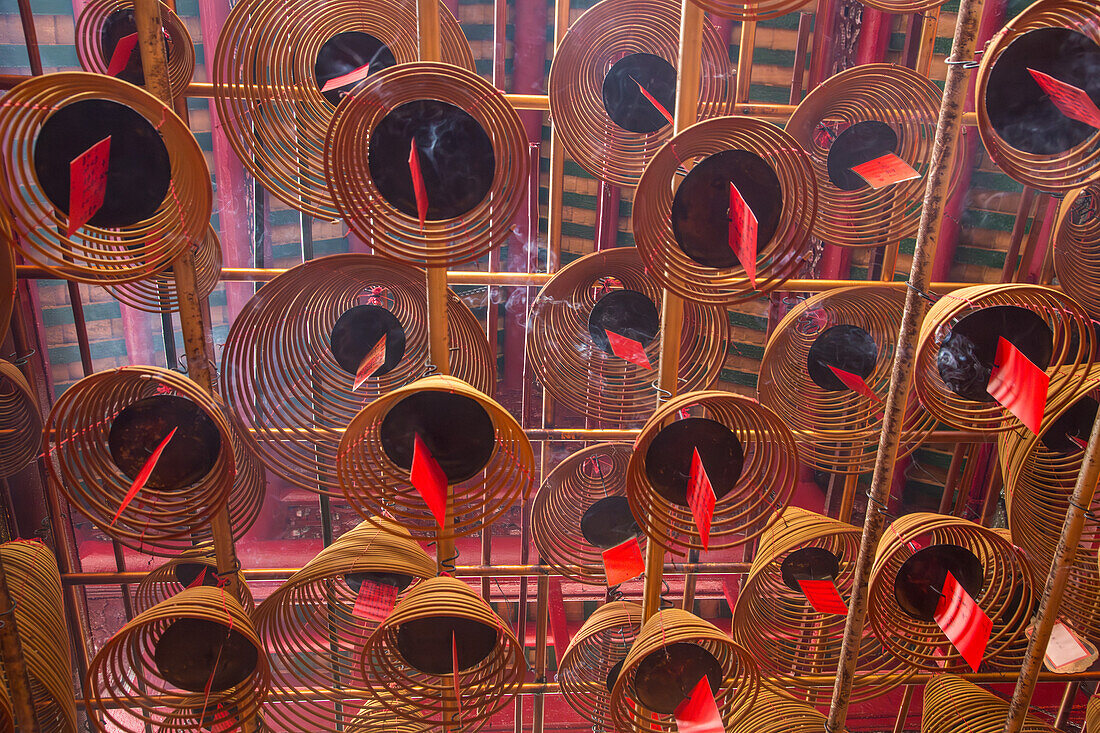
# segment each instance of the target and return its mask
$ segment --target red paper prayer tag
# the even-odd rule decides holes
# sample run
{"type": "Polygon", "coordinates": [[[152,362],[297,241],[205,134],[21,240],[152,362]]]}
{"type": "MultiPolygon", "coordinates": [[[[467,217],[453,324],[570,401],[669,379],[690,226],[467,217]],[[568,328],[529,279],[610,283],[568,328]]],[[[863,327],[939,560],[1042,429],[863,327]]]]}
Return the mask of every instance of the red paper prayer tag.
{"type": "Polygon", "coordinates": [[[356,391],[384,364],[386,357],[386,335],[383,334],[361,362],[357,371],[352,390],[356,391]]]}
{"type": "Polygon", "coordinates": [[[871,389],[864,379],[860,376],[837,368],[832,365],[827,365],[833,374],[847,387],[851,390],[872,399],[881,404],[882,400],[871,389]]]}
{"type": "Polygon", "coordinates": [[[1050,100],[1065,116],[1096,128],[1100,128],[1100,109],[1087,93],[1083,90],[1044,73],[1028,68],[1029,73],[1048,96],[1050,100]]]}
{"type": "Polygon", "coordinates": [[[330,91],[334,89],[357,83],[368,76],[370,71],[370,62],[349,72],[331,79],[324,84],[321,89],[322,93],[330,91]]]}
{"type": "Polygon", "coordinates": [[[860,176],[873,188],[877,189],[904,181],[919,178],[920,174],[905,161],[892,152],[881,156],[851,168],[851,170],[860,176]]]}
{"type": "Polygon", "coordinates": [[[1077,436],[1068,436],[1066,437],[1081,449],[1085,449],[1087,446],[1087,441],[1082,439],[1077,436]]]}
{"type": "Polygon", "coordinates": [[[196,577],[186,588],[192,588],[204,585],[206,573],[208,568],[204,566],[196,577]]]}
{"type": "Polygon", "coordinates": [[[86,224],[102,206],[106,189],[108,168],[110,156],[111,136],[109,135],[93,145],[70,162],[70,194],[68,216],[67,236],[72,236],[75,231],[86,224]]]}
{"type": "Polygon", "coordinates": [[[409,167],[413,185],[418,214],[419,224],[421,231],[423,231],[427,213],[428,205],[428,201],[426,188],[423,177],[415,138],[412,138],[410,145],[409,167]]]}
{"type": "Polygon", "coordinates": [[[125,509],[144,486],[155,467],[166,446],[175,434],[178,428],[173,428],[169,434],[164,438],[149,457],[132,484],[120,505],[110,524],[114,525],[125,509]]]}
{"type": "Polygon", "coordinates": [[[608,587],[613,587],[637,577],[645,571],[645,565],[637,538],[631,538],[613,547],[603,550],[602,555],[608,587]]]}
{"type": "Polygon", "coordinates": [[[1046,403],[1050,377],[1032,362],[1010,342],[1000,336],[993,366],[987,388],[988,393],[1020,420],[1032,433],[1039,434],[1046,403]]]}
{"type": "Polygon", "coordinates": [[[707,676],[705,674],[696,684],[689,696],[675,708],[674,715],[678,733],[725,733],[725,728],[707,676]]]}
{"type": "Polygon", "coordinates": [[[709,549],[709,535],[713,513],[716,501],[716,495],[697,448],[694,448],[687,493],[687,498],[693,517],[698,528],[704,550],[709,549]]]}
{"type": "Polygon", "coordinates": [[[211,733],[231,733],[237,729],[238,721],[234,718],[219,704],[215,711],[213,724],[211,728],[211,733]]]}
{"type": "Polygon", "coordinates": [[[729,246],[737,256],[753,287],[756,288],[756,269],[758,226],[758,220],[755,214],[748,205],[735,185],[730,182],[729,227],[729,246]]]}
{"type": "Polygon", "coordinates": [[[945,577],[944,587],[934,613],[935,621],[973,670],[977,672],[987,647],[992,625],[991,620],[968,593],[956,580],[949,571],[945,577]]]}
{"type": "MultiPolygon", "coordinates": [[[[1047,667],[1053,670],[1058,670],[1089,658],[1091,653],[1072,630],[1061,621],[1057,621],[1053,626],[1044,655],[1047,667]]],[[[1029,638],[1032,632],[1030,626],[1026,631],[1029,638]]]]}
{"type": "Polygon", "coordinates": [[[847,615],[848,609],[836,586],[832,580],[814,580],[807,579],[798,581],[801,589],[808,602],[819,613],[835,615],[847,615]]]}
{"type": "Polygon", "coordinates": [[[418,434],[414,434],[414,450],[410,476],[411,483],[417,490],[433,514],[440,528],[444,528],[446,520],[447,488],[448,484],[445,474],[418,434]]]}
{"type": "Polygon", "coordinates": [[[674,125],[674,119],[667,109],[659,102],[632,76],[630,78],[635,82],[643,96],[651,103],[666,120],[670,125],[674,125]]]}
{"type": "Polygon", "coordinates": [[[462,708],[461,697],[459,667],[456,636],[454,631],[452,631],[452,679],[454,696],[458,711],[461,712],[462,708]]]}
{"type": "Polygon", "coordinates": [[[137,34],[136,32],[120,38],[115,47],[108,65],[106,73],[109,76],[116,76],[126,68],[135,49],[137,44],[137,34]]]}
{"type": "Polygon", "coordinates": [[[605,328],[606,334],[613,353],[617,356],[638,366],[648,369],[653,369],[644,348],[640,342],[621,335],[605,328]]]}
{"type": "Polygon", "coordinates": [[[397,586],[387,583],[379,583],[365,578],[361,584],[353,610],[353,615],[373,621],[384,621],[395,606],[398,592],[397,586]]]}

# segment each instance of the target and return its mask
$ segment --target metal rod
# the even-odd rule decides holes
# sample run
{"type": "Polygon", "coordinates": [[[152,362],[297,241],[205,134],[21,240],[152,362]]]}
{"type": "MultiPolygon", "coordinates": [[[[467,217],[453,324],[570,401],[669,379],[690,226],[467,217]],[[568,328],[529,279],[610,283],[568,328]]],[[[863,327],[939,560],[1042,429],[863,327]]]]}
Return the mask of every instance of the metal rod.
{"type": "Polygon", "coordinates": [[[1053,724],[1055,728],[1063,730],[1067,722],[1072,711],[1074,701],[1080,686],[1080,682],[1076,681],[1072,681],[1067,684],[1053,724]]]}
{"type": "Polygon", "coordinates": [[[755,48],[756,26],[756,21],[747,19],[741,21],[735,88],[735,102],[739,103],[748,101],[751,82],[751,77],[753,54],[755,48]]]}
{"type": "Polygon", "coordinates": [[[898,713],[893,731],[893,733],[904,733],[905,724],[908,716],[915,689],[915,686],[905,686],[902,699],[900,703],[898,713]]]}

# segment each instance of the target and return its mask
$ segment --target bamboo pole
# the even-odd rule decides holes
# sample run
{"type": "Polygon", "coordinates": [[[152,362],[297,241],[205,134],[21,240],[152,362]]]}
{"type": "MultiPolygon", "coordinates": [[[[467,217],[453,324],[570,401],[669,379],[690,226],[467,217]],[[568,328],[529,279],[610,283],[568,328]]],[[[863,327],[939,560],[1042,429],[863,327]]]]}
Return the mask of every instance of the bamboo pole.
{"type": "MultiPolygon", "coordinates": [[[[548,184],[549,193],[547,215],[547,245],[548,251],[547,260],[550,272],[555,269],[560,259],[562,232],[562,220],[565,150],[557,126],[551,117],[550,166],[548,184]]],[[[555,0],[554,50],[555,54],[568,29],[570,21],[570,0],[555,0]]],[[[548,95],[545,110],[549,110],[548,95]]]]}

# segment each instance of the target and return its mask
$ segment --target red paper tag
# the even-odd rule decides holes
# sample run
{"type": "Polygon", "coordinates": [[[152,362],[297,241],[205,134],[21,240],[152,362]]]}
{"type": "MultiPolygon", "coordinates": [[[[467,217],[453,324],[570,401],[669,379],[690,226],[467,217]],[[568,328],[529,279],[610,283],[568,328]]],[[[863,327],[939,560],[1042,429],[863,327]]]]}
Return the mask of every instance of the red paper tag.
{"type": "Polygon", "coordinates": [[[369,76],[370,66],[370,62],[349,72],[331,79],[322,86],[321,91],[323,93],[342,87],[354,84],[369,76]]]}
{"type": "Polygon", "coordinates": [[[120,505],[110,524],[114,525],[125,509],[143,487],[154,469],[166,446],[175,434],[178,428],[172,428],[170,433],[163,439],[150,456],[135,479],[120,505]]]}
{"type": "Polygon", "coordinates": [[[637,85],[642,94],[658,111],[666,120],[669,125],[674,125],[674,119],[667,109],[659,102],[635,79],[631,75],[631,78],[637,85]]]}
{"type": "Polygon", "coordinates": [[[725,733],[724,725],[711,689],[708,677],[704,675],[697,683],[689,696],[675,708],[674,715],[678,733],[725,733]]]}
{"type": "Polygon", "coordinates": [[[353,615],[370,620],[379,621],[384,621],[394,607],[398,593],[397,586],[387,583],[379,583],[363,578],[353,610],[353,615]]]}
{"type": "Polygon", "coordinates": [[[864,379],[860,376],[837,368],[832,365],[827,365],[833,374],[847,387],[853,391],[870,398],[881,404],[882,400],[874,393],[864,379]]]}
{"type": "Polygon", "coordinates": [[[203,566],[200,572],[196,577],[190,584],[185,587],[188,589],[204,585],[206,573],[208,568],[205,566],[203,566]]]}
{"type": "Polygon", "coordinates": [[[212,733],[231,733],[238,729],[238,721],[227,712],[222,705],[219,704],[215,711],[213,724],[211,728],[212,733]]]}
{"type": "Polygon", "coordinates": [[[454,697],[458,711],[462,711],[459,667],[456,636],[454,631],[452,631],[452,677],[454,697]]]}
{"type": "Polygon", "coordinates": [[[1087,441],[1082,439],[1077,436],[1066,436],[1070,440],[1082,450],[1087,447],[1087,441]]]}
{"type": "Polygon", "coordinates": [[[116,76],[126,68],[135,49],[137,44],[137,32],[121,37],[117,43],[112,54],[106,73],[109,76],[116,76]]]}
{"type": "Polygon", "coordinates": [[[1029,73],[1048,96],[1050,100],[1065,116],[1096,128],[1100,128],[1100,110],[1088,94],[1083,90],[1044,73],[1028,68],[1029,73]]]}
{"type": "Polygon", "coordinates": [[[615,546],[602,551],[602,555],[608,587],[613,587],[637,577],[645,571],[645,564],[637,538],[631,538],[615,546]]]}
{"type": "Polygon", "coordinates": [[[992,626],[991,620],[949,571],[945,579],[943,591],[933,616],[936,622],[973,670],[977,672],[985,652],[992,626]]]}
{"type": "Polygon", "coordinates": [[[871,186],[876,189],[904,181],[919,178],[920,174],[905,161],[892,152],[881,156],[851,168],[851,170],[860,176],[871,186]]]}
{"type": "Polygon", "coordinates": [[[1046,403],[1049,384],[1049,376],[1032,362],[1010,342],[999,336],[994,366],[989,379],[987,389],[988,393],[1020,420],[1029,429],[1035,434],[1039,434],[1046,403]]]}
{"type": "Polygon", "coordinates": [[[414,434],[414,452],[410,475],[411,483],[417,490],[435,517],[440,528],[445,528],[446,516],[447,490],[448,482],[445,474],[418,434],[414,434]]]}
{"type": "Polygon", "coordinates": [[[1058,620],[1054,625],[1044,654],[1049,668],[1056,670],[1076,663],[1089,657],[1091,653],[1069,627],[1058,620]]]}
{"type": "Polygon", "coordinates": [[[423,232],[428,206],[428,199],[419,159],[415,138],[412,138],[410,145],[409,167],[414,189],[415,198],[417,207],[420,228],[423,232]]]}
{"type": "Polygon", "coordinates": [[[648,369],[653,369],[641,343],[637,341],[605,329],[613,353],[617,356],[638,366],[648,369]]]}
{"type": "Polygon", "coordinates": [[[800,587],[809,604],[819,613],[835,615],[847,615],[848,609],[832,580],[814,580],[806,579],[798,581],[800,587]]]}
{"type": "Polygon", "coordinates": [[[353,391],[357,390],[384,364],[386,357],[386,335],[383,334],[362,361],[357,371],[353,385],[353,391]]]}
{"type": "Polygon", "coordinates": [[[693,517],[698,528],[704,550],[709,549],[709,534],[716,498],[714,490],[697,448],[694,448],[687,493],[687,498],[693,517]]]}
{"type": "Polygon", "coordinates": [[[731,181],[730,186],[729,224],[729,246],[737,256],[753,287],[756,288],[756,269],[758,226],[758,220],[755,214],[747,204],[736,186],[731,181]]]}
{"type": "Polygon", "coordinates": [[[75,231],[86,224],[102,206],[106,190],[107,174],[110,156],[111,136],[108,135],[72,160],[70,164],[70,194],[67,236],[72,236],[75,231]]]}

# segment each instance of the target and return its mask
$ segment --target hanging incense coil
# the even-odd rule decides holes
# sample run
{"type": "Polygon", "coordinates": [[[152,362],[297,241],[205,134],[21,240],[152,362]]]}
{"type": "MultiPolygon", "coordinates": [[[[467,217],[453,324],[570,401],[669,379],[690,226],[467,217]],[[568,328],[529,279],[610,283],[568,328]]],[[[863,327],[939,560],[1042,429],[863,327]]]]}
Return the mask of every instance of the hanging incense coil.
{"type": "Polygon", "coordinates": [[[434,375],[389,392],[363,408],[347,426],[337,452],[336,474],[347,502],[363,517],[388,532],[391,523],[379,523],[376,516],[389,515],[412,532],[414,537],[437,539],[469,535],[488,525],[531,492],[534,470],[532,449],[525,433],[510,413],[486,395],[455,377],[434,375]],[[418,436],[446,479],[453,501],[448,503],[449,515],[445,529],[441,526],[418,489],[411,484],[410,472],[418,436]]]}
{"type": "Polygon", "coordinates": [[[632,448],[629,443],[606,443],[592,446],[572,454],[554,468],[535,497],[531,512],[532,534],[541,560],[560,574],[581,583],[601,585],[606,584],[602,561],[602,551],[635,537],[643,547],[646,540],[632,514],[626,494],[626,471],[632,448]]]}
{"type": "Polygon", "coordinates": [[[627,469],[627,494],[633,515],[639,521],[648,539],[675,554],[686,554],[690,549],[704,550],[687,496],[693,453],[697,450],[716,497],[709,533],[709,550],[723,549],[747,543],[770,526],[788,504],[796,484],[799,459],[793,435],[776,413],[752,399],[728,392],[708,391],[684,394],[665,403],[648,420],[637,439],[627,469]]]}
{"type": "Polygon", "coordinates": [[[751,657],[742,648],[709,622],[680,609],[666,609],[658,612],[644,625],[626,657],[614,685],[610,703],[611,714],[618,730],[648,730],[672,733],[677,730],[672,710],[689,695],[704,674],[709,681],[718,709],[727,728],[755,703],[759,692],[759,682],[756,667],[751,657]]]}
{"type": "MultiPolygon", "coordinates": [[[[549,104],[555,127],[569,157],[595,178],[624,187],[636,186],[648,162],[673,133],[673,126],[645,95],[649,94],[670,116],[675,111],[674,100],[679,55],[680,5],[672,0],[604,0],[584,12],[569,28],[555,53],[548,83],[549,104]]],[[[731,72],[728,53],[713,25],[704,19],[698,113],[700,119],[725,114],[731,94],[731,72]]]]}
{"type": "Polygon", "coordinates": [[[11,245],[10,227],[5,217],[0,217],[0,338],[5,337],[9,330],[15,301],[16,283],[17,285],[14,249],[11,245]]]}
{"type": "Polygon", "coordinates": [[[463,582],[450,577],[441,576],[422,581],[406,593],[386,619],[370,637],[362,650],[360,670],[369,691],[388,691],[390,695],[378,699],[396,718],[420,722],[430,719],[436,722],[446,721],[462,728],[485,720],[504,707],[517,695],[527,670],[522,646],[507,626],[482,598],[463,582]],[[453,680],[454,658],[458,661],[459,681],[453,680]],[[461,696],[460,705],[453,699],[456,686],[461,696]]]}
{"type": "Polygon", "coordinates": [[[211,518],[227,504],[233,536],[242,536],[257,518],[266,486],[262,466],[242,443],[241,429],[225,411],[220,401],[189,379],[173,371],[151,366],[131,366],[89,375],[65,391],[52,408],[46,423],[48,474],[70,503],[105,533],[125,545],[149,554],[173,557],[196,543],[212,543],[211,518]],[[174,429],[178,431],[167,444],[144,484],[126,505],[124,500],[158,445],[174,429]]]}
{"type": "Polygon", "coordinates": [[[206,234],[211,213],[212,190],[206,161],[192,133],[174,112],[154,96],[126,82],[98,74],[67,72],[29,78],[6,93],[0,115],[0,154],[12,162],[5,170],[6,185],[0,187],[0,201],[11,216],[13,243],[25,258],[61,278],[103,285],[138,281],[160,270],[206,234]],[[85,225],[67,236],[71,162],[109,135],[112,139],[103,203],[85,225]]]}
{"type": "MultiPolygon", "coordinates": [[[[801,301],[787,313],[773,331],[763,355],[757,386],[760,402],[781,415],[797,437],[802,460],[823,471],[849,475],[869,472],[873,468],[882,426],[883,405],[888,389],[905,296],[904,290],[873,285],[832,289],[801,301]],[[862,379],[877,400],[851,389],[830,367],[862,379]]],[[[915,449],[934,426],[935,420],[912,399],[904,419],[900,455],[905,455],[915,449]]]]}
{"type": "MultiPolygon", "coordinates": [[[[819,733],[826,728],[826,717],[813,707],[767,691],[761,691],[753,707],[741,717],[728,729],[730,733],[819,733]]],[[[839,733],[843,733],[847,729],[842,729],[839,733]]]]}
{"type": "MultiPolygon", "coordinates": [[[[172,265],[168,265],[161,271],[145,279],[131,283],[105,286],[106,290],[120,302],[132,308],[151,313],[178,312],[180,307],[172,265]]],[[[205,235],[192,246],[192,252],[196,275],[196,295],[201,300],[207,298],[213,291],[220,279],[223,260],[220,241],[214,227],[208,226],[205,235]]]]}
{"type": "MultiPolygon", "coordinates": [[[[654,408],[657,394],[653,386],[659,366],[661,289],[643,269],[636,249],[623,247],[594,253],[570,263],[550,279],[536,298],[528,323],[532,336],[528,341],[529,359],[540,381],[556,399],[590,418],[612,423],[638,422],[647,418],[654,408]],[[637,342],[644,350],[644,358],[627,359],[618,356],[607,331],[637,342]]],[[[726,309],[689,302],[685,304],[680,341],[679,384],[684,391],[714,387],[724,361],[729,334],[729,321],[726,309]]]]}
{"type": "Polygon", "coordinates": [[[1095,183],[1083,188],[1072,191],[1064,198],[1060,206],[1054,234],[1053,262],[1058,281],[1064,291],[1086,309],[1092,318],[1100,320],[1100,184],[1095,183]]]}
{"type": "MultiPolygon", "coordinates": [[[[222,381],[227,402],[248,429],[248,441],[270,470],[298,487],[333,497],[343,497],[336,474],[337,450],[342,431],[363,406],[380,396],[417,379],[429,372],[425,276],[423,271],[376,256],[353,254],[326,257],[297,266],[263,286],[246,304],[232,324],[223,353],[222,381]],[[354,389],[358,369],[382,337],[386,339],[384,363],[358,389],[354,389]]],[[[448,330],[451,373],[485,393],[495,386],[494,358],[478,320],[461,300],[448,291],[448,330]]]]}
{"type": "Polygon", "coordinates": [[[325,174],[336,207],[352,231],[380,253],[399,260],[432,266],[449,266],[478,259],[513,236],[512,221],[525,200],[530,170],[529,143],[518,115],[500,91],[474,73],[447,64],[421,62],[404,64],[378,72],[352,91],[333,114],[325,144],[325,174]],[[412,169],[412,149],[417,152],[416,174],[412,169]]]}
{"type": "MultiPolygon", "coordinates": [[[[1009,703],[1001,698],[968,681],[951,674],[937,674],[925,685],[921,730],[925,733],[995,733],[1004,729],[1009,713],[1009,703]]],[[[1024,733],[1057,733],[1057,729],[1027,714],[1020,730],[1024,733]]]]}
{"type": "MultiPolygon", "coordinates": [[[[942,93],[938,87],[927,78],[907,68],[891,64],[864,64],[836,74],[817,87],[798,106],[784,129],[808,152],[820,195],[813,235],[829,243],[851,247],[878,246],[916,236],[942,93]],[[879,188],[872,187],[851,168],[893,152],[919,173],[920,177],[879,188]]],[[[956,177],[962,166],[953,166],[956,177]]]]}
{"type": "MultiPolygon", "coordinates": [[[[188,548],[178,556],[148,573],[137,586],[134,595],[134,608],[139,613],[143,612],[194,585],[217,587],[221,579],[218,574],[216,558],[213,546],[188,548]]],[[[237,590],[237,600],[251,616],[256,606],[251,592],[243,578],[238,577],[237,582],[231,586],[237,590]]]]}
{"type": "Polygon", "coordinates": [[[931,513],[911,513],[893,521],[879,544],[870,580],[868,620],[884,648],[902,662],[918,670],[954,672],[971,669],[933,618],[948,571],[993,622],[989,639],[982,661],[1006,668],[1021,664],[1028,643],[1023,630],[1030,622],[1036,600],[1031,581],[1032,573],[1021,551],[1014,547],[1007,534],[962,519],[931,513]]]}
{"type": "MultiPolygon", "coordinates": [[[[391,712],[376,700],[369,700],[345,726],[343,730],[349,733],[376,733],[380,731],[384,733],[429,733],[438,729],[429,722],[414,722],[410,720],[395,719],[391,712]]],[[[474,726],[473,730],[477,730],[483,727],[484,723],[474,726]]]]}
{"type": "Polygon", "coordinates": [[[1092,695],[1087,703],[1085,719],[1085,729],[1086,733],[1097,733],[1100,729],[1100,696],[1092,695]]]}
{"type": "Polygon", "coordinates": [[[602,605],[589,617],[578,631],[561,657],[557,679],[566,702],[587,721],[605,730],[614,730],[611,712],[611,692],[625,660],[641,629],[643,615],[641,607],[634,603],[619,600],[602,605]]]}
{"type": "Polygon", "coordinates": [[[819,198],[810,160],[795,139],[770,123],[747,117],[724,117],[696,124],[676,136],[658,151],[644,171],[635,196],[632,222],[639,253],[650,276],[686,300],[715,305],[727,305],[759,297],[792,276],[810,254],[810,240],[819,198]],[[730,244],[730,189],[735,186],[758,221],[754,286],[748,281],[745,269],[730,244]],[[690,170],[681,179],[680,169],[690,170]]]}
{"type": "Polygon", "coordinates": [[[735,0],[691,0],[697,5],[712,14],[722,17],[742,21],[760,21],[776,18],[794,11],[808,4],[808,0],[749,0],[745,2],[739,2],[735,0]]]}
{"type": "Polygon", "coordinates": [[[187,589],[135,617],[105,643],[89,664],[85,688],[89,698],[89,717],[97,731],[135,730],[133,718],[160,731],[190,731],[213,728],[223,718],[228,724],[253,718],[258,712],[272,681],[266,652],[247,613],[224,588],[196,587],[187,589]]]}
{"type": "Polygon", "coordinates": [[[1090,0],[1042,0],[1031,5],[1010,21],[987,43],[976,78],[975,97],[979,136],[992,159],[1009,178],[1042,191],[1065,192],[1084,185],[1100,176],[1100,131],[1091,125],[1066,116],[1032,74],[1034,70],[1086,93],[1095,102],[1100,101],[1100,79],[1091,71],[1100,60],[1100,8],[1090,0]]]}
{"type": "MultiPolygon", "coordinates": [[[[44,544],[38,541],[19,540],[0,545],[0,557],[14,608],[14,614],[30,685],[30,691],[40,732],[45,733],[75,733],[79,730],[72,689],[72,671],[68,636],[64,616],[61,582],[54,553],[44,544]]],[[[10,717],[11,709],[7,694],[2,694],[0,721],[5,714],[10,717]]]]}
{"type": "MultiPolygon", "coordinates": [[[[396,63],[405,64],[419,60],[416,3],[412,0],[339,0],[318,4],[304,0],[244,0],[233,6],[218,38],[213,75],[217,114],[236,153],[252,175],[279,200],[304,213],[330,221],[341,215],[330,194],[324,167],[326,136],[330,120],[341,98],[354,86],[354,80],[324,93],[320,90],[329,82],[366,65],[371,74],[396,63]]],[[[442,3],[439,8],[442,61],[473,72],[474,63],[470,47],[455,17],[442,3]]]]}
{"type": "MultiPolygon", "coordinates": [[[[803,682],[803,677],[832,673],[837,667],[847,616],[817,612],[802,591],[798,580],[831,580],[846,605],[850,599],[861,534],[859,527],[791,506],[761,536],[759,548],[737,600],[732,636],[759,665],[763,683],[788,696],[793,696],[812,705],[828,704],[832,690],[803,682]]],[[[911,672],[897,660],[886,654],[868,626],[864,628],[851,696],[853,701],[880,696],[902,683],[911,672]]]]}
{"type": "Polygon", "coordinates": [[[265,706],[265,720],[279,730],[310,732],[337,729],[337,711],[342,709],[345,723],[349,712],[346,701],[367,698],[363,680],[358,678],[360,652],[386,612],[386,608],[367,609],[373,588],[392,591],[394,597],[416,580],[436,576],[437,562],[426,554],[403,527],[382,518],[375,518],[376,523],[388,525],[385,533],[366,521],[336,539],[277,589],[259,607],[252,616],[259,635],[277,667],[281,659],[286,671],[273,682],[273,700],[265,706]],[[318,693],[315,697],[284,704],[274,703],[302,688],[318,693]]]}
{"type": "Polygon", "coordinates": [[[1092,361],[1096,338],[1088,313],[1070,297],[1056,290],[1040,286],[1007,284],[971,286],[943,295],[931,306],[922,325],[916,359],[914,383],[921,405],[939,421],[961,429],[995,433],[1014,429],[1022,423],[986,391],[999,340],[1002,336],[1038,367],[1051,374],[1062,374],[1064,389],[1074,389],[1084,381],[1092,361]]]}
{"type": "MultiPolygon", "coordinates": [[[[106,75],[117,48],[123,46],[121,53],[125,53],[123,39],[137,32],[134,16],[132,0],[94,0],[85,5],[76,22],[75,44],[80,66],[85,71],[106,75]]],[[[159,2],[163,30],[169,82],[173,97],[181,97],[192,80],[195,64],[194,44],[185,24],[169,5],[159,2]]],[[[138,46],[136,42],[123,69],[113,76],[139,87],[146,86],[138,46]]]]}
{"type": "Polygon", "coordinates": [[[8,477],[22,470],[37,457],[42,445],[42,420],[34,393],[18,367],[7,361],[0,359],[0,477],[8,477]]]}

